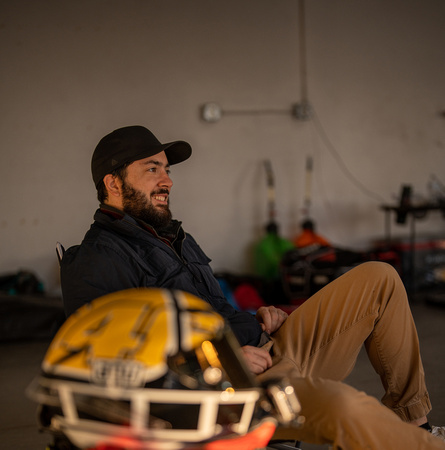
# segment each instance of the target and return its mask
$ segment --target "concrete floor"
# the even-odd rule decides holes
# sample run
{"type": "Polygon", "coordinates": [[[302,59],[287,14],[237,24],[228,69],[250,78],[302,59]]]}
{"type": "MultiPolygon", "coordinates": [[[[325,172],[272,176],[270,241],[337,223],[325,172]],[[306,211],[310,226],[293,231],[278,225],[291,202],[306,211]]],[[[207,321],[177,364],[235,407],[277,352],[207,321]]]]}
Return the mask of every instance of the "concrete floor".
{"type": "MultiPolygon", "coordinates": [[[[36,405],[24,395],[25,389],[39,370],[40,363],[49,343],[47,340],[4,343],[0,344],[0,385],[2,389],[0,408],[0,429],[1,441],[0,448],[19,450],[25,450],[44,449],[49,440],[46,435],[39,433],[35,415],[36,405]]],[[[445,384],[444,380],[445,366],[445,307],[428,305],[422,301],[416,300],[411,303],[412,310],[418,329],[429,390],[433,405],[433,410],[429,417],[431,423],[437,425],[445,425],[445,384]]],[[[379,398],[383,395],[379,380],[368,361],[365,354],[361,352],[358,359],[356,367],[347,381],[351,385],[379,398]]],[[[302,450],[325,450],[329,447],[303,444],[302,450]]]]}

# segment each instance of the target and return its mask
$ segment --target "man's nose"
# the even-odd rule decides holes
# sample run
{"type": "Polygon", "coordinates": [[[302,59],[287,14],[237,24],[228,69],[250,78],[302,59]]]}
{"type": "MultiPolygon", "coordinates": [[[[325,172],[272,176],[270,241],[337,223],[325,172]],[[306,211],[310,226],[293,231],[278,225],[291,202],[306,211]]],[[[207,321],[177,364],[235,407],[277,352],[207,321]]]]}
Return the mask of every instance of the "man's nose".
{"type": "Polygon", "coordinates": [[[171,180],[170,176],[167,171],[164,171],[160,181],[159,184],[163,186],[172,187],[173,183],[172,178],[171,180]]]}

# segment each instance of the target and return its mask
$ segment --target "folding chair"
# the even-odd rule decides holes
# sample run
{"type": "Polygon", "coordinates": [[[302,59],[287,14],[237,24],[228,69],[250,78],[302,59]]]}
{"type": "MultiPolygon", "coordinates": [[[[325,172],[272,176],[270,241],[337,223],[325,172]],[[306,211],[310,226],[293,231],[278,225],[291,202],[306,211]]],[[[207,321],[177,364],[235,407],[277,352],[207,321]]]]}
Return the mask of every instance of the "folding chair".
{"type": "Polygon", "coordinates": [[[56,245],[56,253],[58,258],[59,266],[60,266],[63,256],[65,252],[65,250],[63,246],[60,242],[57,242],[56,245]]]}

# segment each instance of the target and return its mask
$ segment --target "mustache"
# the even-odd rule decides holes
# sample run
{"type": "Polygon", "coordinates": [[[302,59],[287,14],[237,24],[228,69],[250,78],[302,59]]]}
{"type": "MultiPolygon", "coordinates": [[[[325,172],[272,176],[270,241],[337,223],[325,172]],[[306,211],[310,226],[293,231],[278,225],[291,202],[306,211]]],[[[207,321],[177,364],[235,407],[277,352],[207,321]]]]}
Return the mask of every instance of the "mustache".
{"type": "Polygon", "coordinates": [[[169,195],[169,190],[164,188],[163,188],[156,190],[151,193],[152,197],[154,195],[159,195],[164,194],[169,195]]]}

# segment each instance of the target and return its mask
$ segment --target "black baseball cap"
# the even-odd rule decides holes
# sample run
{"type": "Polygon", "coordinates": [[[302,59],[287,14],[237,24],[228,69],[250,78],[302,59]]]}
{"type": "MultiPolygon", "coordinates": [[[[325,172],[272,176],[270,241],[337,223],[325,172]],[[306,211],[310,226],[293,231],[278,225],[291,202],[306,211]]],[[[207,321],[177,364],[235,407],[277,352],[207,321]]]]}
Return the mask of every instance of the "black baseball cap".
{"type": "Polygon", "coordinates": [[[157,154],[164,151],[170,166],[179,163],[189,158],[192,152],[191,145],[184,141],[176,141],[164,144],[161,144],[151,131],[142,126],[137,125],[120,128],[115,130],[101,139],[96,147],[92,157],[91,167],[93,180],[96,187],[103,180],[104,176],[112,172],[127,163],[129,163],[157,154]]]}

